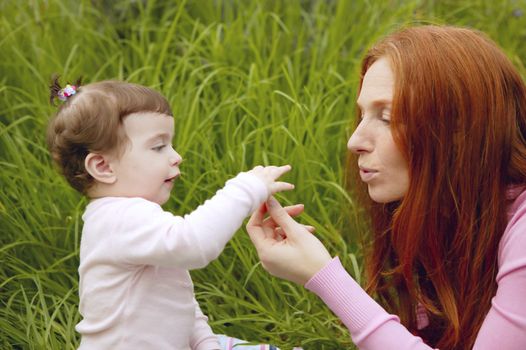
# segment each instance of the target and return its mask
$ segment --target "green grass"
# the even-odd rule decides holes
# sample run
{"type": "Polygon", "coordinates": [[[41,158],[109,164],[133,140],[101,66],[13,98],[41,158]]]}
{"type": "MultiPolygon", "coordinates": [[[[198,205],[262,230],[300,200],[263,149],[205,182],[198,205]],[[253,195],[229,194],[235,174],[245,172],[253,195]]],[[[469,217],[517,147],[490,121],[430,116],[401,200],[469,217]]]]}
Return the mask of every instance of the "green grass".
{"type": "MultiPolygon", "coordinates": [[[[364,226],[361,212],[343,188],[345,145],[351,130],[359,60],[370,43],[399,26],[414,23],[443,23],[469,26],[486,32],[501,45],[524,75],[526,23],[524,1],[459,0],[435,1],[253,1],[235,0],[211,1],[116,1],[2,0],[0,4],[0,349],[74,349],[79,340],[73,326],[79,321],[77,287],[78,248],[82,224],[81,215],[87,201],[71,189],[53,168],[44,140],[46,122],[55,109],[48,102],[48,84],[51,73],[59,72],[66,81],[82,76],[85,82],[115,78],[153,86],[169,98],[176,120],[175,148],[185,157],[181,177],[166,208],[182,215],[192,210],[221,187],[230,176],[259,164],[291,164],[294,170],[284,178],[296,184],[296,190],[279,196],[286,203],[303,202],[307,208],[300,221],[317,227],[317,234],[332,253],[341,257],[345,267],[359,279],[361,271],[361,251],[356,232],[364,226]]],[[[353,346],[346,329],[314,295],[293,284],[272,278],[262,270],[245,232],[241,228],[219,259],[204,269],[193,272],[197,296],[215,331],[249,340],[270,342],[286,349],[300,344],[307,349],[347,349],[353,346]]]]}

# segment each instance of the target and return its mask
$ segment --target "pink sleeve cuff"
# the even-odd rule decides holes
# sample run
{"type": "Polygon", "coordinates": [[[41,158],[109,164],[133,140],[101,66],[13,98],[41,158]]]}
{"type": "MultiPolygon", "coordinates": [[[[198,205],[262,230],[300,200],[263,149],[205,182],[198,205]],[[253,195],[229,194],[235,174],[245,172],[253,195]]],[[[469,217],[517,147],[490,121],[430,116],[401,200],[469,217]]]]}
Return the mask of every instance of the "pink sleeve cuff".
{"type": "Polygon", "coordinates": [[[341,320],[349,330],[354,341],[357,345],[368,336],[374,332],[378,327],[391,320],[399,321],[398,317],[390,315],[365,292],[361,287],[347,272],[343,267],[338,257],[335,257],[306,283],[305,287],[319,296],[327,305],[341,320]]]}

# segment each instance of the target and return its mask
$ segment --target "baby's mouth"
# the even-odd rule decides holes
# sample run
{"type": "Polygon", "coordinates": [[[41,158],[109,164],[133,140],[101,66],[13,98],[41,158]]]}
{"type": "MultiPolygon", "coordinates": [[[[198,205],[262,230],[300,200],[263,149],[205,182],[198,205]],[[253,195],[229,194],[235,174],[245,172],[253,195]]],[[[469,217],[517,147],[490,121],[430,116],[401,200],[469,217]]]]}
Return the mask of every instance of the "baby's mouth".
{"type": "Polygon", "coordinates": [[[177,177],[179,177],[180,174],[177,174],[165,180],[165,182],[174,182],[177,177]]]}

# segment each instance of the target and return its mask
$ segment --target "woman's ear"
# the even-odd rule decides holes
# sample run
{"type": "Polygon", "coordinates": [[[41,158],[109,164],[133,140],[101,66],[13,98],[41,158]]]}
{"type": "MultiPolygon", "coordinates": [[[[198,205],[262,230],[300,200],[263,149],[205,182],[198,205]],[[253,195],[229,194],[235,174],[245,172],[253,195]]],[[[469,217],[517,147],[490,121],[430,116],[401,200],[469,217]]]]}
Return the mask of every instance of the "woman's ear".
{"type": "Polygon", "coordinates": [[[85,159],[85,167],[87,172],[98,182],[109,184],[113,184],[117,179],[115,172],[113,170],[109,161],[109,157],[105,155],[93,153],[89,153],[85,159]]]}

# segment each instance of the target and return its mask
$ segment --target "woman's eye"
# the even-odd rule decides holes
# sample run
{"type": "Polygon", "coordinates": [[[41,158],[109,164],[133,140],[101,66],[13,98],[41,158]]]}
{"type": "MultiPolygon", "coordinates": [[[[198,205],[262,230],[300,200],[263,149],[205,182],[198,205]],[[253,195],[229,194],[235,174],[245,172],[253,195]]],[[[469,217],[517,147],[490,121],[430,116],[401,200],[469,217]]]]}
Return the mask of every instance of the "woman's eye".
{"type": "Polygon", "coordinates": [[[391,120],[391,116],[389,112],[384,112],[386,111],[382,112],[379,119],[383,122],[389,124],[390,124],[391,120]]]}

